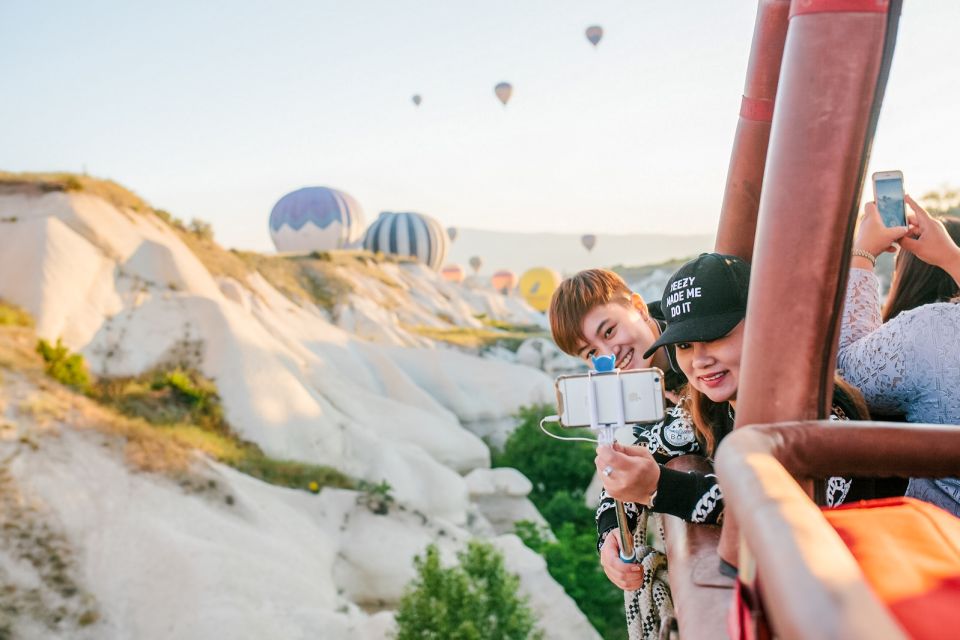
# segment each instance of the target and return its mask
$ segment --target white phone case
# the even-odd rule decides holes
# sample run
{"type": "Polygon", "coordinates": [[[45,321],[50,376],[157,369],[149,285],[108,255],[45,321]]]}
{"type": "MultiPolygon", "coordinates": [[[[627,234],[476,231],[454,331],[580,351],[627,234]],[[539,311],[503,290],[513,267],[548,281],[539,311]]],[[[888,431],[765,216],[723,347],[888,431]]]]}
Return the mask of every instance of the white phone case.
{"type": "Polygon", "coordinates": [[[595,385],[599,424],[617,424],[619,419],[618,403],[621,397],[617,386],[622,386],[625,424],[648,424],[662,420],[664,413],[664,397],[663,372],[657,368],[632,370],[616,373],[583,374],[558,377],[555,384],[561,426],[570,428],[591,426],[588,387],[592,380],[595,385]]]}

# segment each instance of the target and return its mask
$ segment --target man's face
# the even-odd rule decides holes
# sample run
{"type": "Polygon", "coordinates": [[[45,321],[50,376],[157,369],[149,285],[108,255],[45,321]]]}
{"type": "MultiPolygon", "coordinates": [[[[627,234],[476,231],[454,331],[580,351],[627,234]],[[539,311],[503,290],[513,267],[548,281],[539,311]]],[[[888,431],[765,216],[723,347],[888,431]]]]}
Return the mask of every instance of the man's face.
{"type": "Polygon", "coordinates": [[[584,316],[581,326],[582,333],[587,339],[579,341],[576,355],[590,363],[590,356],[614,354],[616,358],[616,366],[622,370],[649,367],[653,357],[644,360],[642,355],[656,339],[642,301],[635,297],[639,302],[612,302],[594,307],[584,316]]]}

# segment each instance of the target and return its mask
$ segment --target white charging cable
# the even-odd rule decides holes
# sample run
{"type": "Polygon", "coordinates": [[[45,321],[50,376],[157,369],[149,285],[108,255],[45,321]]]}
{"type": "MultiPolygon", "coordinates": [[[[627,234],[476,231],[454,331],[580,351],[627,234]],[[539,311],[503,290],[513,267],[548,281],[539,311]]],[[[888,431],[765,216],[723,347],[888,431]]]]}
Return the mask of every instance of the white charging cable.
{"type": "Polygon", "coordinates": [[[541,430],[550,437],[558,440],[567,441],[578,441],[589,442],[594,444],[598,444],[600,440],[583,437],[562,437],[554,434],[545,429],[544,424],[548,422],[559,423],[560,419],[558,415],[551,415],[543,418],[539,424],[541,430]]]}

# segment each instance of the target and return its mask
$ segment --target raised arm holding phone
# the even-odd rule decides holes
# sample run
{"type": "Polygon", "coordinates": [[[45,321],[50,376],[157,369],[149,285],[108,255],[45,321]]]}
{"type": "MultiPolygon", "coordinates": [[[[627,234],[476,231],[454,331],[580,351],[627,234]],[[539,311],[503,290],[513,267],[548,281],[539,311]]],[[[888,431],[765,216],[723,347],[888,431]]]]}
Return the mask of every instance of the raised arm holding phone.
{"type": "MultiPolygon", "coordinates": [[[[882,323],[879,284],[873,271],[876,256],[883,252],[896,250],[895,243],[915,254],[919,259],[941,268],[960,283],[960,250],[940,221],[932,217],[907,195],[904,200],[911,210],[907,217],[907,226],[885,227],[875,203],[868,203],[858,224],[842,321],[837,364],[844,377],[860,389],[871,409],[888,414],[904,414],[908,422],[960,425],[960,305],[956,301],[927,304],[901,313],[887,322],[882,323]]],[[[960,480],[953,478],[925,479],[910,479],[907,495],[934,503],[960,516],[960,480]]]]}

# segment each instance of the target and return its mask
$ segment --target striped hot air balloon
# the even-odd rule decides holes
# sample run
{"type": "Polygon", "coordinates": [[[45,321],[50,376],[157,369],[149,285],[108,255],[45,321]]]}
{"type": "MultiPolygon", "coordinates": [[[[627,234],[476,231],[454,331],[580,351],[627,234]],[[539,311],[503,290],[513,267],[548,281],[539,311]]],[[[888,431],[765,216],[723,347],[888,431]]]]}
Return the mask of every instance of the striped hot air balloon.
{"type": "Polygon", "coordinates": [[[306,187],[287,194],[276,203],[271,212],[269,222],[271,236],[277,250],[281,252],[301,252],[324,251],[345,248],[359,241],[363,234],[364,218],[361,208],[354,198],[348,194],[328,187],[306,187]]]}
{"type": "Polygon", "coordinates": [[[501,293],[506,294],[516,286],[517,282],[517,276],[513,271],[507,270],[498,270],[491,278],[491,283],[494,289],[501,293]]]}
{"type": "Polygon", "coordinates": [[[462,266],[458,264],[447,264],[440,270],[441,277],[448,282],[458,283],[462,283],[465,278],[465,272],[462,266]]]}
{"type": "Polygon", "coordinates": [[[430,216],[409,212],[381,212],[377,220],[368,229],[363,241],[364,248],[372,252],[379,252],[390,255],[411,257],[433,269],[439,271],[447,252],[447,236],[441,224],[430,216]]]}

